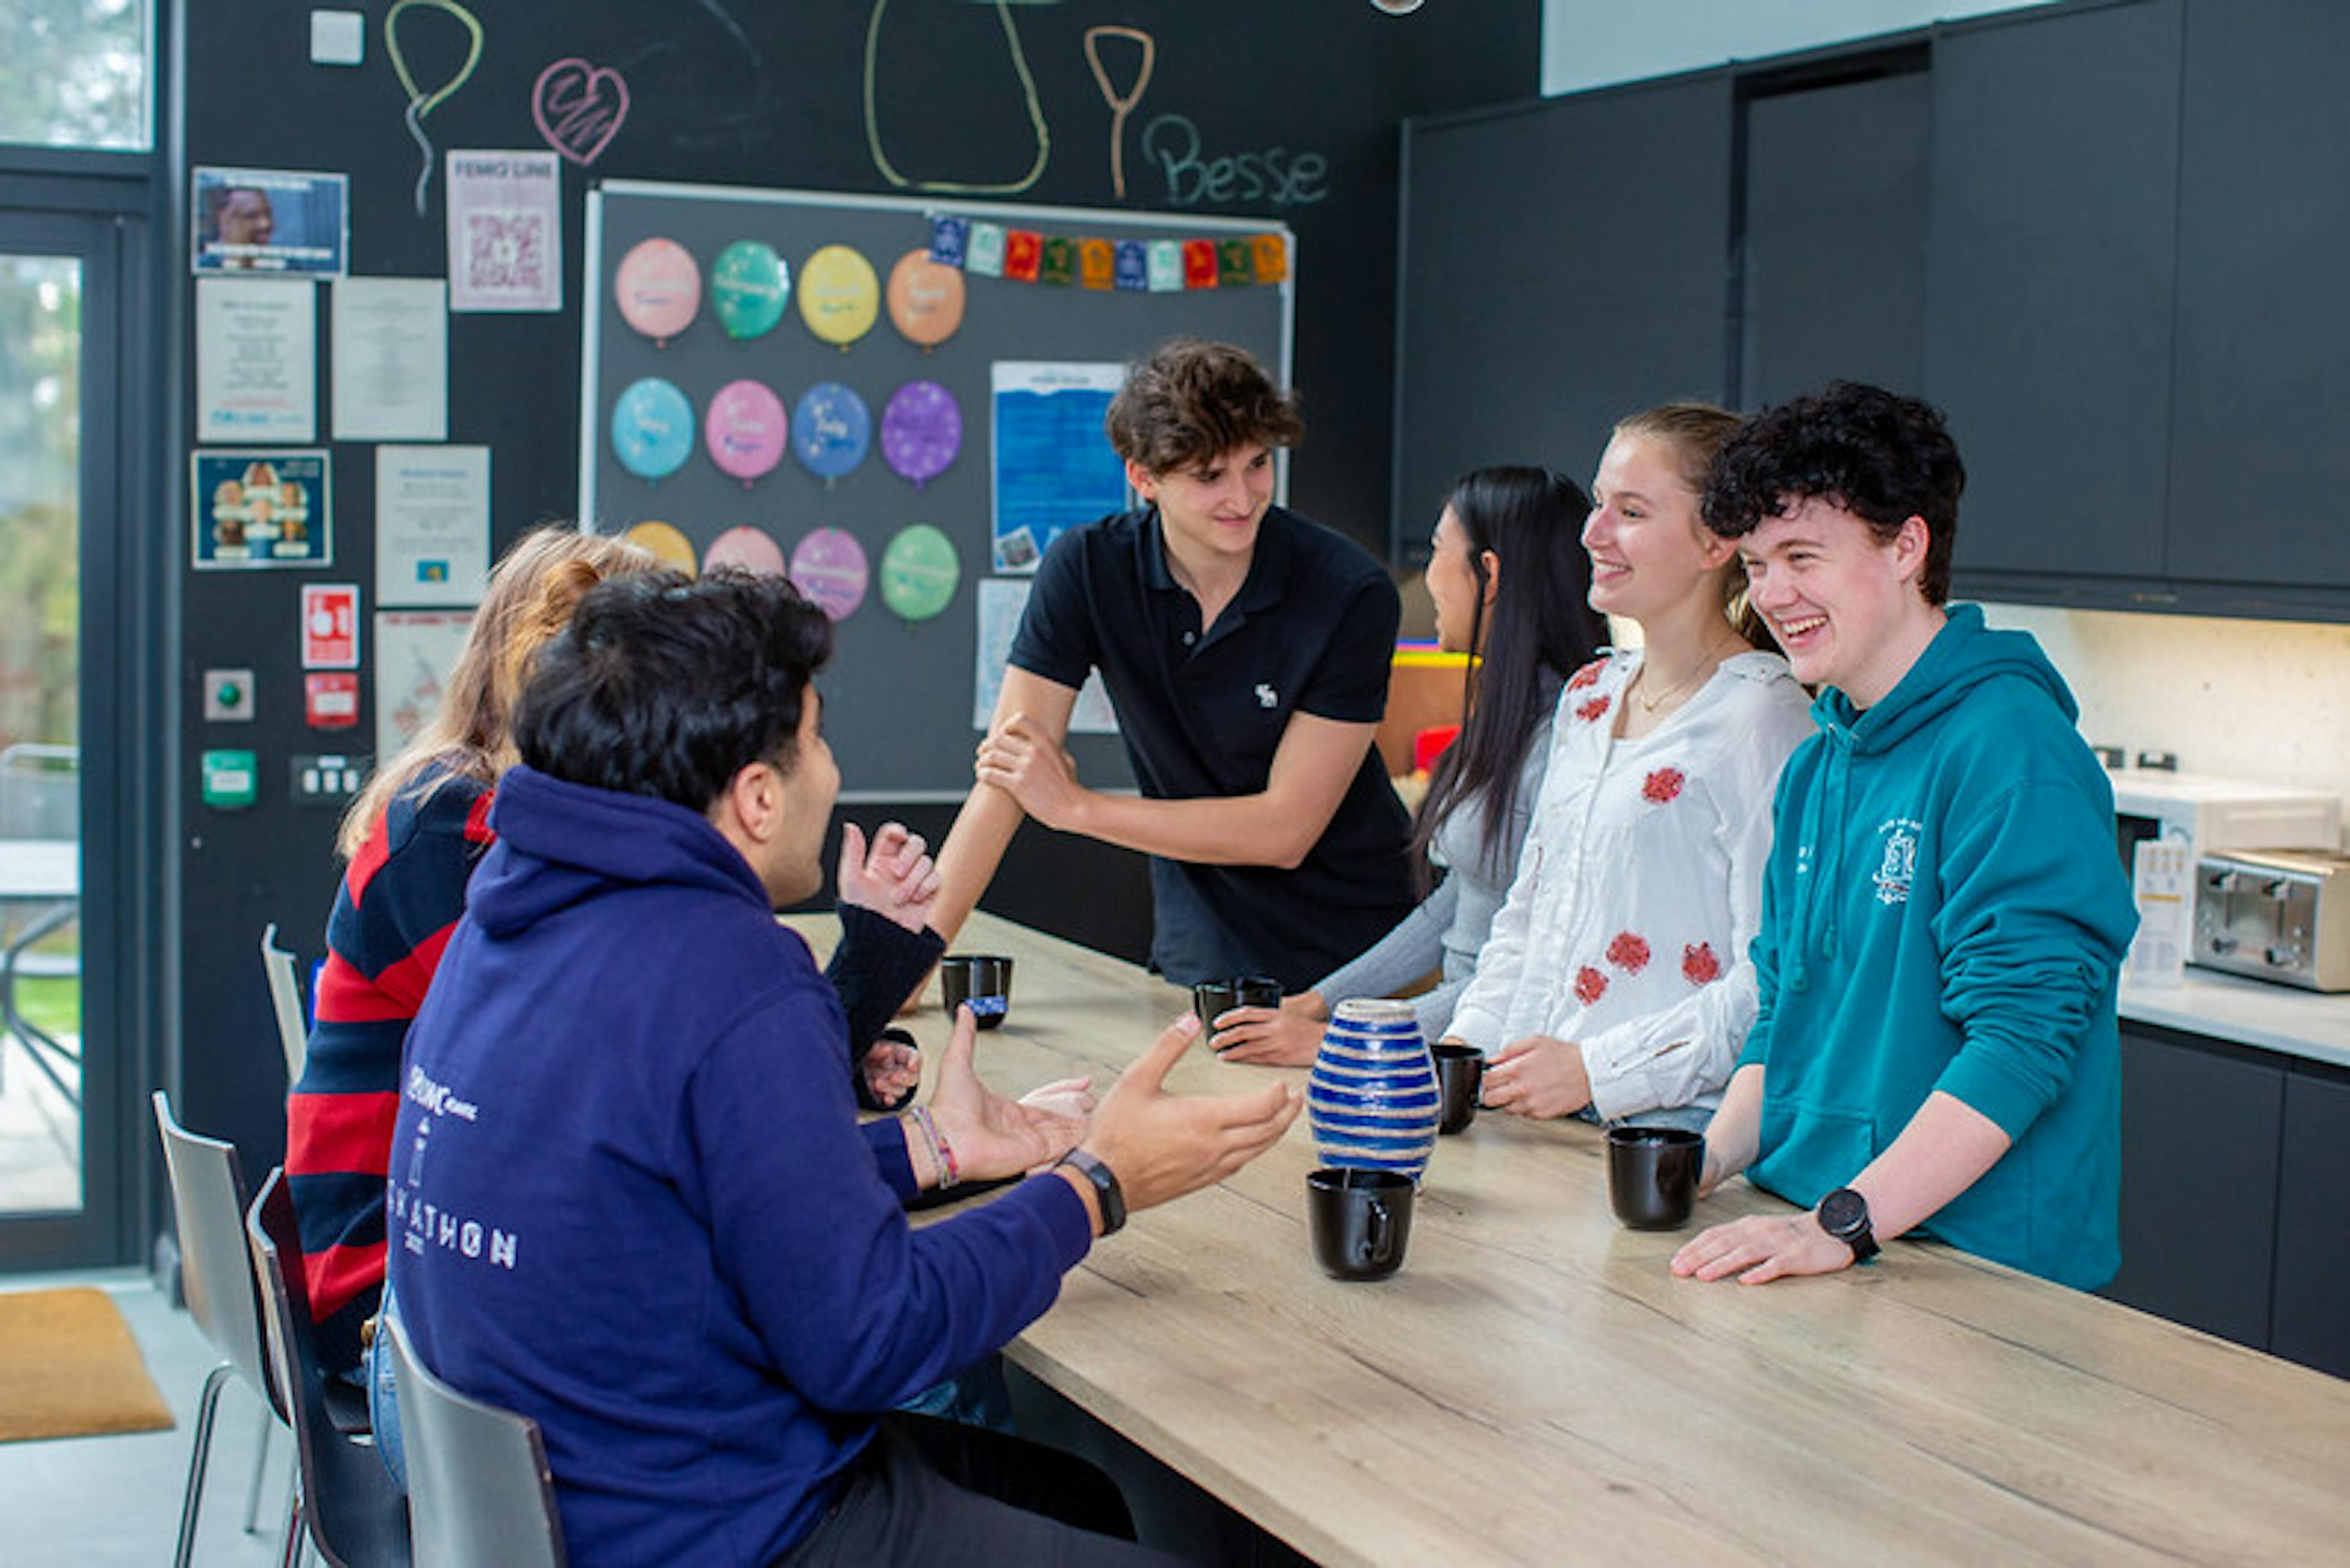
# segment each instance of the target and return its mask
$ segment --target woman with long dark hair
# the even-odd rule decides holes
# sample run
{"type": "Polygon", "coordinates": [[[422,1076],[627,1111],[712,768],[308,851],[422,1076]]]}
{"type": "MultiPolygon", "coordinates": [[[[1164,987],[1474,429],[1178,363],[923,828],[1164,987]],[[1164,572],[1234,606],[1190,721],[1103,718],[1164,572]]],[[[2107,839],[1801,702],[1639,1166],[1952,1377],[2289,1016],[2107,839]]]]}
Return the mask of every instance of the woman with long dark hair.
{"type": "Polygon", "coordinates": [[[1426,897],[1379,942],[1278,1009],[1243,1008],[1223,1013],[1212,1043],[1229,1060],[1288,1064],[1311,1062],[1330,1009],[1342,1000],[1393,994],[1437,971],[1440,983],[1414,1000],[1426,1038],[1439,1038],[1474,970],[1491,922],[1507,894],[1549,753],[1548,732],[1559,692],[1570,673],[1588,661],[1604,638],[1605,621],[1587,607],[1591,566],[1577,535],[1590,504],[1575,482],[1538,467],[1510,466],[1478,469],[1457,481],[1435,526],[1425,581],[1435,605],[1439,647],[1471,656],[1464,680],[1461,733],[1437,762],[1415,825],[1414,850],[1426,897]]]}

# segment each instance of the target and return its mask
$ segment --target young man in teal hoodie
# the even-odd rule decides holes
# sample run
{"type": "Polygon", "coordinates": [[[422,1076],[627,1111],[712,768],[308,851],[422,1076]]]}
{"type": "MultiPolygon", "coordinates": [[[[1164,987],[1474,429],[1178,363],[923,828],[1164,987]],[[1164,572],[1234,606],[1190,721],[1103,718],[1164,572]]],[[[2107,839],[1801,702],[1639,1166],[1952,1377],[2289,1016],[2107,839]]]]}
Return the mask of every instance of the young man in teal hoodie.
{"type": "Polygon", "coordinates": [[[2136,916],[2112,846],[2111,787],[2075,730],[2072,694],[2028,634],[1987,630],[1978,607],[1945,603],[1963,468],[1939,413],[1920,400],[1842,382],[1757,416],[1718,458],[1703,507],[1709,527],[1738,541],[1752,597],[1803,681],[1817,688],[1818,734],[1793,753],[1779,784],[1761,929],[1752,951],[1761,977],[1760,1011],[1708,1136],[1706,1188],[1738,1173],[1806,1209],[1709,1228],[1677,1252],[1675,1273],[1751,1282],[1843,1269],[1912,1230],[2059,1282],[2093,1289],[2117,1269],[2119,1062],[2115,987],[2136,916]]]}

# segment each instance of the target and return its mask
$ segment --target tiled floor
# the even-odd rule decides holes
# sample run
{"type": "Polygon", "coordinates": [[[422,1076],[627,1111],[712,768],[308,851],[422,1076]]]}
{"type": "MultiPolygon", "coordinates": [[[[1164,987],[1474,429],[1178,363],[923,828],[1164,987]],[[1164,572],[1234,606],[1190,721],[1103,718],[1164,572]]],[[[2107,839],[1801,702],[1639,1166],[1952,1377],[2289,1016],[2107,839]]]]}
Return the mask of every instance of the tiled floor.
{"type": "MultiPolygon", "coordinates": [[[[158,1568],[172,1562],[199,1394],[215,1356],[185,1312],[173,1307],[141,1271],[120,1270],[0,1279],[0,1291],[92,1283],[109,1292],[141,1345],[150,1371],[177,1418],[174,1428],[155,1433],[0,1444],[0,1560],[16,1568],[158,1568]]],[[[257,1532],[241,1530],[262,1418],[258,1401],[233,1378],[220,1401],[195,1559],[199,1568],[264,1568],[276,1562],[292,1448],[282,1431],[270,1439],[257,1532]]]]}

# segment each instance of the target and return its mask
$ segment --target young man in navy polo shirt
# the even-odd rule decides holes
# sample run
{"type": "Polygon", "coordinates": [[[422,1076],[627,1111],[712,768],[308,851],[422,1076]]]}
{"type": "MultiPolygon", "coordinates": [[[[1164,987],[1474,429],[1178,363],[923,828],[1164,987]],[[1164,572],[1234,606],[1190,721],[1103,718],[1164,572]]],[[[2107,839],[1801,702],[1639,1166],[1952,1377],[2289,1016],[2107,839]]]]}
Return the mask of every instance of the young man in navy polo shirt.
{"type": "Polygon", "coordinates": [[[1294,445],[1303,431],[1295,404],[1241,348],[1179,338],[1132,367],[1107,417],[1107,432],[1144,506],[1061,536],[1041,561],[989,734],[977,752],[976,781],[939,857],[942,888],[931,919],[950,940],[983,894],[1023,816],[1152,856],[1155,968],[1179,984],[1262,971],[1299,991],[1386,933],[1411,908],[1407,819],[1371,745],[1384,706],[1400,602],[1383,567],[1356,545],[1273,504],[1274,448],[1294,445]],[[1085,788],[1063,746],[1077,691],[1095,669],[1102,671],[1140,789],[1140,798],[1085,788]]]}

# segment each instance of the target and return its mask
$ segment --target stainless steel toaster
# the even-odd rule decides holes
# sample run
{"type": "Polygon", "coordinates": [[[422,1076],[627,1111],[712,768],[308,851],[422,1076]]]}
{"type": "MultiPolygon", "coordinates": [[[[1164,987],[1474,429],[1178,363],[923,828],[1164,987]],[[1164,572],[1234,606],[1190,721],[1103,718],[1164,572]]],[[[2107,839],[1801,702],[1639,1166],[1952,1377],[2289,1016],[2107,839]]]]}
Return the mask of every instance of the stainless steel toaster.
{"type": "Polygon", "coordinates": [[[2199,863],[2190,962],[2211,969],[2324,992],[2350,991],[2350,856],[2319,849],[2230,850],[2201,856],[2199,863]]]}

